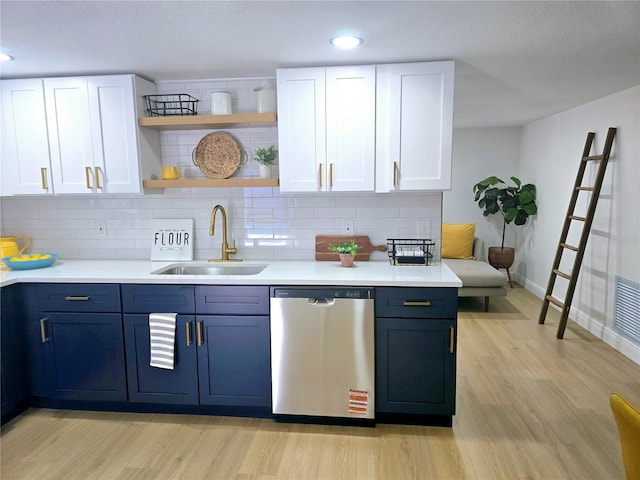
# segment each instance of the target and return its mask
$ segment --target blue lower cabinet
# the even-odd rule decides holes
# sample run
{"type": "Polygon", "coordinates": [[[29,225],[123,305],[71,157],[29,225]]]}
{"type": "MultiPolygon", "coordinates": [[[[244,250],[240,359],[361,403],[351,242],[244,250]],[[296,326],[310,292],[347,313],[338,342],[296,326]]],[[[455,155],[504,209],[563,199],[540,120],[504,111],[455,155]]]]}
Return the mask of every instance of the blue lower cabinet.
{"type": "Polygon", "coordinates": [[[49,390],[48,395],[50,399],[98,401],[126,401],[127,397],[124,351],[122,328],[122,316],[118,313],[67,313],[45,312],[40,317],[41,337],[44,347],[49,390]]]}
{"type": "Polygon", "coordinates": [[[386,413],[436,415],[453,415],[455,411],[456,377],[455,332],[455,320],[414,319],[398,318],[376,318],[376,392],[376,411],[386,413]]]}
{"type": "Polygon", "coordinates": [[[172,370],[150,366],[150,343],[149,316],[144,314],[124,314],[124,330],[127,365],[127,379],[130,401],[135,402],[183,405],[198,405],[198,373],[195,328],[195,317],[191,315],[176,315],[176,335],[174,351],[174,366],[172,370]]]}
{"type": "Polygon", "coordinates": [[[198,328],[197,338],[199,343],[198,352],[198,365],[200,392],[200,404],[207,405],[248,406],[253,407],[269,407],[271,403],[269,316],[197,315],[196,319],[198,328]]]}

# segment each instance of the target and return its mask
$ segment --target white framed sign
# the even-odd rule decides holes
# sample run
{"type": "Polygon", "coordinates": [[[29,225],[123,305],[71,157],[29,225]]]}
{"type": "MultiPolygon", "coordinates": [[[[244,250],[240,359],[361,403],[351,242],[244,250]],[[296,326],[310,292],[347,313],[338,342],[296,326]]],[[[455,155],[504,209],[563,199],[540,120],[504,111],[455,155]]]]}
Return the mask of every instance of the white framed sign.
{"type": "Polygon", "coordinates": [[[152,261],[167,260],[193,260],[193,219],[156,219],[153,223],[151,258],[152,261]]]}

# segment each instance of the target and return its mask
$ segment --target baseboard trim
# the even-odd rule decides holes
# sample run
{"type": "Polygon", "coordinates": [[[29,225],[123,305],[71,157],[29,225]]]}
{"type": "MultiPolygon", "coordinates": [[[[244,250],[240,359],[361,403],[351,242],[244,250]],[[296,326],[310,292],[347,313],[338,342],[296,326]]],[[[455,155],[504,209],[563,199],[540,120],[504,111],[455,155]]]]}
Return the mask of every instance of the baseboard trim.
{"type": "MultiPolygon", "coordinates": [[[[570,310],[570,319],[624,355],[640,366],[640,346],[630,339],[622,335],[616,331],[591,318],[587,315],[572,306],[570,310]]],[[[520,278],[520,284],[537,297],[543,299],[546,289],[526,279],[520,278]]],[[[550,307],[559,310],[555,305],[550,304],[550,307]]]]}

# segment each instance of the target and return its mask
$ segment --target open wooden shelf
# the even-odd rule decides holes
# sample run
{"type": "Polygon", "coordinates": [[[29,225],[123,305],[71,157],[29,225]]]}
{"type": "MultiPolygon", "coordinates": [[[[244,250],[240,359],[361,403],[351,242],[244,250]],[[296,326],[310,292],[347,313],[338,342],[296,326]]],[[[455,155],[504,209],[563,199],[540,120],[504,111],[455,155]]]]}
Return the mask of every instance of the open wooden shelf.
{"type": "Polygon", "coordinates": [[[183,130],[233,128],[254,126],[259,125],[276,124],[277,120],[276,113],[251,113],[247,114],[213,115],[166,116],[158,117],[139,117],[138,122],[139,126],[152,128],[160,130],[183,130]]]}
{"type": "Polygon", "coordinates": [[[279,179],[275,178],[240,178],[215,179],[205,178],[184,178],[176,180],[144,180],[143,185],[147,188],[209,188],[232,187],[279,187],[279,179]]]}

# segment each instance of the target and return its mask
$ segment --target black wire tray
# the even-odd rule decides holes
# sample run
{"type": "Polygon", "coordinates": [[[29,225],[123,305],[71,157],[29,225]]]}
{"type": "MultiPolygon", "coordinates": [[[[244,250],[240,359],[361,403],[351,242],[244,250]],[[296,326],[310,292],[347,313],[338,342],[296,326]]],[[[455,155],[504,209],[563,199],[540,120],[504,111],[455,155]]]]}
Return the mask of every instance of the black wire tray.
{"type": "Polygon", "coordinates": [[[423,265],[428,266],[432,261],[435,244],[431,239],[387,239],[387,247],[389,259],[392,265],[423,265]]]}
{"type": "Polygon", "coordinates": [[[162,116],[193,115],[197,115],[197,109],[198,99],[188,94],[166,94],[164,95],[147,95],[143,96],[146,103],[146,110],[149,116],[154,117],[162,116]]]}

